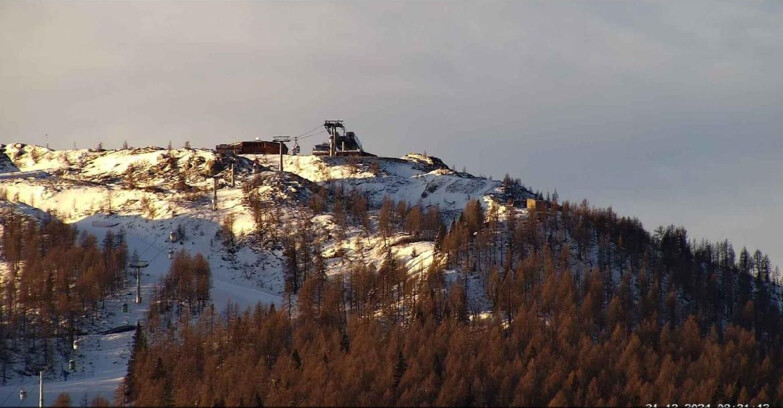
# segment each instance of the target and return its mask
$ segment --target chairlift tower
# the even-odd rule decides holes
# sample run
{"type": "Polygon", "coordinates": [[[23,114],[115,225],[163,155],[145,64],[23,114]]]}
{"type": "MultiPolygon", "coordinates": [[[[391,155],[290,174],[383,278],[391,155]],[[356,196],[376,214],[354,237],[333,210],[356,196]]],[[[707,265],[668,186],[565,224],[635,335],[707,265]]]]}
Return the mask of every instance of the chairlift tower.
{"type": "MultiPolygon", "coordinates": [[[[43,376],[44,372],[48,371],[51,367],[48,365],[37,365],[36,368],[39,373],[39,393],[38,406],[43,408],[44,404],[44,397],[43,376]]],[[[27,396],[27,391],[23,388],[21,388],[19,394],[20,401],[24,401],[27,396]]]]}
{"type": "Polygon", "coordinates": [[[130,267],[136,269],[136,294],[135,303],[140,304],[142,299],[141,296],[141,284],[140,286],[141,278],[141,269],[148,267],[149,263],[145,261],[137,261],[129,264],[130,267]]]}
{"type": "Polygon", "coordinates": [[[230,164],[230,179],[231,187],[234,188],[235,186],[236,158],[234,157],[229,158],[230,164]]]}
{"type": "Polygon", "coordinates": [[[216,175],[214,175],[213,177],[212,175],[213,183],[213,190],[212,207],[213,211],[217,211],[217,202],[218,198],[217,196],[218,184],[218,180],[220,176],[216,175]]]}
{"type": "Polygon", "coordinates": [[[39,408],[43,408],[44,406],[44,398],[43,375],[45,370],[43,367],[39,372],[39,408]]]}
{"type": "Polygon", "coordinates": [[[324,122],[324,126],[327,130],[330,136],[330,145],[329,156],[336,156],[336,139],[338,135],[337,129],[340,128],[345,132],[345,128],[343,124],[343,120],[327,120],[324,122]]]}
{"type": "Polygon", "coordinates": [[[273,136],[273,141],[278,143],[279,145],[279,152],[280,158],[279,173],[282,174],[283,172],[283,142],[290,142],[290,136],[273,136]]]}

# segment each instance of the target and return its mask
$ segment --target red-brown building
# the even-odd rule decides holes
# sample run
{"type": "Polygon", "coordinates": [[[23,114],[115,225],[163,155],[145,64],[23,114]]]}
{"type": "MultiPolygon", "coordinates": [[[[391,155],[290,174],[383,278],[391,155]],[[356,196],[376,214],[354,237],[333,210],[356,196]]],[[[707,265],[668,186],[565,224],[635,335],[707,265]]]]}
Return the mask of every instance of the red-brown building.
{"type": "MultiPolygon", "coordinates": [[[[268,141],[257,141],[245,141],[228,144],[220,144],[216,146],[215,150],[219,153],[225,154],[229,153],[236,154],[280,154],[280,145],[278,142],[268,141]]],[[[283,154],[288,154],[288,147],[283,143],[282,148],[283,154]]]]}

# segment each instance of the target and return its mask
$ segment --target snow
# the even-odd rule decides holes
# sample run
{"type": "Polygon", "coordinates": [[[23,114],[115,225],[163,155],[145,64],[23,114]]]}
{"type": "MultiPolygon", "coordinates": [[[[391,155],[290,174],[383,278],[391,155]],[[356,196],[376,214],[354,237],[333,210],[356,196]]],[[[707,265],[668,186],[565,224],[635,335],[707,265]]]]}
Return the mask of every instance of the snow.
{"type": "MultiPolygon", "coordinates": [[[[51,405],[59,394],[65,392],[71,395],[73,406],[78,406],[80,401],[86,396],[90,402],[94,397],[101,396],[112,402],[115,391],[126,373],[133,332],[124,333],[103,335],[99,334],[84,335],[79,338],[79,348],[69,356],[76,362],[76,370],[69,375],[66,381],[63,377],[63,372],[67,367],[67,360],[60,361],[44,374],[44,405],[51,405]]],[[[0,386],[0,406],[38,406],[38,376],[12,378],[7,384],[0,386]],[[22,402],[19,398],[19,392],[23,387],[27,392],[27,398],[22,402]]],[[[123,294],[113,296],[107,299],[103,313],[106,319],[100,322],[100,326],[106,329],[124,324],[133,324],[135,319],[142,318],[146,312],[146,307],[133,307],[132,295],[123,294]],[[130,305],[129,313],[125,314],[121,312],[121,305],[126,302],[130,305]]]]}
{"type": "Polygon", "coordinates": [[[0,174],[5,173],[12,173],[20,171],[17,166],[11,161],[9,157],[3,154],[0,154],[0,174]]]}
{"type": "MultiPolygon", "coordinates": [[[[488,195],[501,193],[500,182],[451,171],[439,159],[417,154],[409,154],[400,159],[382,158],[358,158],[311,156],[283,156],[284,170],[298,175],[313,182],[322,183],[338,181],[344,185],[347,190],[354,188],[366,192],[374,204],[379,205],[385,196],[397,201],[404,200],[411,204],[421,203],[423,206],[438,205],[447,216],[459,213],[470,199],[480,199],[482,205],[487,206],[487,201],[482,198],[488,195]],[[378,167],[373,169],[374,163],[378,167]]],[[[264,165],[278,167],[280,158],[276,155],[245,155],[250,160],[257,158],[264,165]]]]}
{"type": "MultiPolygon", "coordinates": [[[[191,254],[202,253],[208,258],[212,272],[213,286],[211,292],[212,300],[219,309],[231,303],[243,309],[259,302],[280,304],[283,287],[280,260],[273,254],[242,247],[233,258],[227,257],[223,244],[214,239],[222,220],[227,214],[238,213],[233,230],[241,235],[252,230],[252,220],[241,205],[241,189],[220,190],[218,211],[212,211],[208,205],[178,200],[169,193],[122,189],[118,186],[89,182],[90,178],[123,173],[130,164],[141,166],[156,164],[163,151],[135,154],[103,152],[90,154],[97,157],[85,167],[76,179],[59,179],[47,172],[63,168],[57,158],[74,156],[73,152],[43,152],[36,163],[24,156],[17,162],[19,166],[1,174],[0,186],[9,202],[0,202],[0,209],[42,217],[45,211],[56,213],[64,221],[74,223],[79,229],[95,235],[101,240],[107,231],[125,230],[129,254],[138,253],[140,259],[150,261],[142,276],[142,304],[134,304],[135,281],[131,278],[128,288],[121,294],[107,300],[100,324],[105,329],[145,319],[153,289],[169,269],[168,250],[187,249],[191,254]],[[186,232],[181,244],[168,242],[170,232],[179,226],[186,232]],[[140,204],[144,198],[155,208],[155,216],[147,218],[140,204]],[[120,312],[123,302],[129,305],[128,313],[120,312]],[[102,214],[110,205],[115,215],[102,214]]],[[[74,358],[78,369],[64,380],[61,367],[56,367],[45,375],[45,403],[52,403],[59,392],[68,392],[76,406],[85,396],[90,400],[99,395],[111,401],[115,390],[126,373],[132,332],[108,335],[92,334],[84,337],[74,358]]],[[[15,377],[0,388],[0,406],[37,405],[37,377],[15,377]],[[29,392],[26,401],[18,400],[20,386],[29,392]]],[[[39,151],[34,147],[27,146],[16,150],[39,151]]],[[[67,359],[59,362],[67,367],[67,359]]]]}
{"type": "MultiPolygon", "coordinates": [[[[75,406],[86,396],[90,400],[98,394],[111,401],[115,390],[126,373],[132,332],[108,335],[97,334],[102,330],[145,320],[152,292],[170,267],[169,251],[186,250],[192,254],[201,253],[208,259],[212,273],[211,300],[219,310],[231,303],[242,309],[261,302],[282,305],[283,281],[282,249],[265,246],[254,237],[255,222],[243,199],[242,185],[250,178],[250,162],[256,158],[266,168],[278,168],[279,155],[249,155],[238,158],[236,187],[229,187],[226,169],[221,170],[216,211],[210,204],[212,181],[207,175],[219,158],[211,150],[146,148],[105,151],[75,150],[54,151],[38,146],[12,144],[0,146],[0,200],[5,197],[10,203],[0,202],[0,209],[19,211],[38,217],[49,212],[102,240],[107,231],[125,231],[129,254],[137,253],[140,260],[149,262],[142,275],[142,304],[135,304],[135,279],[129,280],[127,289],[109,298],[97,327],[84,337],[75,358],[77,369],[65,382],[59,367],[46,374],[45,403],[52,403],[59,392],[69,392],[75,406]],[[234,217],[232,229],[239,243],[237,252],[229,253],[216,235],[226,217],[234,217]],[[123,178],[130,165],[135,169],[137,188],[130,189],[123,178]],[[177,191],[173,186],[178,174],[184,174],[191,192],[177,191]],[[170,231],[184,230],[184,237],[176,242],[169,242],[170,231]],[[124,302],[130,307],[126,314],[120,310],[124,302]]],[[[469,199],[477,199],[487,208],[495,207],[502,190],[499,182],[452,171],[436,158],[420,154],[409,154],[401,158],[367,158],[284,156],[285,178],[265,170],[259,174],[265,181],[255,190],[264,201],[281,206],[281,216],[286,229],[302,219],[302,206],[316,184],[343,183],[346,190],[357,189],[364,192],[374,205],[379,205],[385,196],[413,204],[440,206],[446,222],[459,214],[469,199]]],[[[329,276],[338,274],[345,265],[354,262],[380,265],[386,254],[387,243],[394,256],[414,274],[423,272],[436,260],[432,241],[410,242],[409,236],[401,234],[384,239],[379,236],[365,234],[355,227],[346,228],[344,242],[334,240],[336,226],[328,213],[310,217],[327,263],[329,276]]],[[[0,406],[17,406],[20,386],[28,391],[26,406],[37,405],[37,377],[16,377],[0,387],[0,406]]],[[[476,276],[468,276],[468,289],[472,310],[486,310],[487,302],[476,276]]],[[[445,275],[450,283],[459,277],[454,270],[445,275]]]]}
{"type": "MultiPolygon", "coordinates": [[[[142,273],[142,302],[139,306],[134,303],[135,291],[135,279],[131,278],[129,287],[120,295],[107,300],[102,327],[109,328],[145,320],[153,288],[167,272],[170,262],[167,255],[170,248],[177,250],[183,248],[193,254],[199,252],[208,257],[213,276],[212,300],[219,309],[231,303],[237,305],[242,309],[252,306],[259,302],[281,304],[282,281],[279,262],[276,258],[270,259],[248,248],[240,249],[236,261],[224,259],[222,245],[214,240],[215,233],[220,227],[215,221],[183,216],[159,220],[148,220],[136,215],[92,215],[75,223],[78,228],[102,238],[109,229],[118,232],[122,227],[125,231],[130,254],[137,252],[141,260],[149,261],[149,266],[142,273]],[[247,277],[238,271],[240,265],[254,265],[267,262],[265,274],[247,277]],[[181,225],[185,232],[185,238],[181,244],[168,242],[169,233],[181,225]],[[129,305],[128,313],[121,313],[121,306],[124,302],[129,305]],[[108,228],[101,225],[115,225],[108,228]]],[[[99,394],[111,401],[116,388],[125,374],[132,332],[118,334],[104,335],[95,334],[84,337],[75,359],[78,369],[65,382],[59,368],[48,374],[45,383],[45,399],[51,403],[61,391],[69,392],[75,404],[85,395],[91,399],[99,394]]],[[[16,396],[0,406],[15,406],[19,404],[18,395],[19,387],[24,386],[29,395],[26,404],[34,406],[37,402],[37,378],[16,378],[0,388],[0,398],[7,393],[12,393],[16,396]]]]}

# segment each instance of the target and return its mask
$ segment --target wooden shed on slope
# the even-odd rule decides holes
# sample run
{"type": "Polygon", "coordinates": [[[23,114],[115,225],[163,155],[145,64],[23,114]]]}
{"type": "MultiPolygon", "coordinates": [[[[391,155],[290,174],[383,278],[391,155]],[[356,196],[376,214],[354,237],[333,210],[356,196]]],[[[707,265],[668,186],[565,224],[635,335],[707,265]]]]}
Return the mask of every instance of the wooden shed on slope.
{"type": "MultiPolygon", "coordinates": [[[[255,141],[244,141],[227,144],[218,144],[215,149],[217,153],[222,154],[279,154],[280,150],[280,145],[278,142],[257,140],[255,141]]],[[[283,154],[288,154],[288,149],[286,145],[282,143],[282,150],[283,154]]]]}

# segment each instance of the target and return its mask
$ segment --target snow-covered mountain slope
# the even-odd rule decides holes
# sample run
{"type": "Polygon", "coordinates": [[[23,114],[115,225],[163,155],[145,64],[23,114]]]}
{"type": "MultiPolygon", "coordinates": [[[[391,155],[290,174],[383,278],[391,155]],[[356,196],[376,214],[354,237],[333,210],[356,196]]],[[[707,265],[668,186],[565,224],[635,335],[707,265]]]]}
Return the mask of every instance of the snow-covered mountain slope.
{"type": "MultiPolygon", "coordinates": [[[[82,340],[76,358],[77,370],[65,380],[61,370],[66,360],[46,374],[45,399],[50,404],[60,392],[69,392],[77,405],[85,395],[90,399],[98,395],[111,400],[115,389],[126,372],[132,333],[100,334],[105,330],[145,319],[153,289],[169,269],[169,251],[183,248],[192,253],[201,253],[208,257],[213,274],[212,300],[220,309],[230,302],[244,308],[259,303],[280,303],[283,288],[279,252],[256,249],[242,244],[230,257],[215,236],[224,217],[234,213],[236,233],[242,234],[253,228],[241,203],[241,192],[238,188],[219,190],[219,210],[211,210],[208,194],[200,191],[213,183],[199,174],[214,164],[214,155],[208,151],[185,150],[168,152],[160,149],[141,149],[105,152],[75,151],[53,151],[36,146],[16,145],[4,146],[5,171],[0,176],[0,200],[0,211],[12,211],[40,219],[52,214],[100,238],[108,231],[125,230],[129,252],[150,263],[142,275],[142,304],[135,305],[132,281],[127,291],[115,294],[108,299],[98,322],[82,340]],[[181,231],[185,234],[176,242],[170,242],[171,230],[181,231]],[[134,167],[132,185],[125,175],[129,167],[134,167]],[[186,179],[186,186],[177,186],[181,174],[186,179]],[[120,311],[123,302],[130,306],[127,313],[120,311]]],[[[36,378],[17,376],[0,388],[0,406],[37,405],[36,378]],[[28,390],[30,397],[24,401],[17,399],[20,387],[28,390]]],[[[0,262],[0,275],[5,275],[4,262],[0,262]]],[[[247,172],[240,167],[239,175],[247,172]]]]}
{"type": "MultiPolygon", "coordinates": [[[[14,164],[8,156],[4,154],[0,154],[0,174],[5,173],[9,173],[18,172],[19,170],[14,164]]],[[[5,146],[0,145],[0,151],[5,150],[5,146]]]]}
{"type": "MultiPolygon", "coordinates": [[[[183,229],[188,237],[181,246],[209,257],[215,280],[213,297],[218,305],[232,296],[219,290],[224,281],[232,281],[240,277],[257,280],[253,285],[266,290],[258,296],[266,301],[270,293],[279,297],[282,290],[280,248],[270,248],[251,234],[256,226],[243,191],[255,191],[268,208],[278,208],[283,224],[294,225],[301,220],[308,198],[320,184],[340,183],[346,191],[356,189],[365,192],[372,204],[379,206],[384,197],[416,204],[439,206],[447,221],[459,214],[469,199],[478,199],[485,207],[512,202],[519,204],[533,195],[527,190],[506,191],[500,182],[450,170],[440,159],[418,154],[409,154],[400,159],[299,156],[283,156],[285,174],[281,176],[273,170],[279,165],[279,155],[249,155],[226,159],[207,149],[166,149],[153,147],[103,151],[83,150],[56,151],[33,145],[11,144],[0,147],[0,156],[5,157],[14,171],[0,174],[0,198],[51,213],[64,221],[101,236],[108,229],[125,229],[130,239],[129,252],[137,251],[142,260],[165,258],[171,245],[167,241],[172,230],[183,229]],[[215,234],[226,219],[231,219],[231,229],[240,238],[239,252],[226,261],[225,249],[215,243],[215,234]],[[217,210],[212,210],[212,187],[217,184],[217,210]],[[234,165],[235,179],[232,187],[230,167],[234,165]]],[[[359,243],[359,233],[347,231],[346,242],[335,242],[332,238],[335,226],[331,215],[323,214],[311,218],[321,233],[318,238],[332,269],[338,269],[348,261],[377,262],[384,254],[378,237],[364,235],[359,243]],[[334,253],[342,254],[338,263],[334,253]]],[[[153,273],[156,279],[165,274],[168,266],[164,263],[153,273]]],[[[251,295],[242,305],[256,303],[251,295]]],[[[406,243],[399,250],[405,254],[406,243]]]]}
{"type": "MultiPolygon", "coordinates": [[[[411,153],[399,159],[389,158],[364,158],[305,156],[283,156],[283,169],[315,182],[340,182],[348,189],[354,188],[367,192],[374,204],[378,205],[386,195],[396,201],[405,200],[412,204],[420,203],[425,206],[438,205],[445,214],[454,214],[462,210],[469,199],[480,199],[485,207],[493,201],[503,203],[509,200],[519,201],[533,196],[530,192],[522,190],[511,193],[504,192],[499,181],[490,180],[451,170],[438,158],[411,153]]],[[[279,157],[272,155],[246,155],[250,159],[258,158],[261,163],[270,167],[279,167],[279,157]]]]}
{"type": "MultiPolygon", "coordinates": [[[[438,205],[448,221],[459,214],[469,199],[478,199],[485,206],[524,201],[533,194],[523,189],[505,191],[500,182],[455,172],[436,158],[411,153],[402,158],[357,158],[301,156],[283,156],[285,174],[278,174],[279,155],[250,155],[227,159],[205,149],[181,149],[143,148],[105,151],[79,150],[56,151],[33,145],[12,144],[0,146],[0,198],[1,208],[38,214],[47,212],[100,238],[108,231],[125,230],[129,252],[150,263],[142,274],[142,303],[136,306],[132,287],[107,299],[102,321],[85,339],[78,355],[78,369],[66,382],[58,369],[47,374],[46,401],[51,402],[59,392],[68,391],[76,403],[86,394],[91,398],[99,394],[110,399],[125,372],[132,333],[104,335],[99,331],[145,319],[152,291],[170,267],[169,252],[184,249],[193,254],[201,253],[208,259],[212,273],[211,300],[219,310],[230,302],[244,308],[260,302],[282,304],[284,284],[282,247],[256,232],[256,222],[246,197],[247,191],[257,194],[267,212],[275,212],[282,227],[292,229],[304,222],[311,223],[330,275],[353,263],[380,263],[387,254],[386,243],[390,244],[392,253],[414,273],[424,270],[433,260],[433,242],[407,242],[402,235],[388,240],[351,228],[338,234],[332,214],[312,215],[307,208],[307,200],[321,184],[341,183],[346,190],[357,189],[366,193],[372,204],[379,205],[385,196],[413,204],[438,205]],[[227,225],[238,238],[235,250],[228,251],[218,232],[227,225]],[[213,210],[212,189],[217,184],[217,206],[213,210]],[[123,303],[131,305],[127,314],[120,311],[123,303]],[[172,230],[182,233],[171,243],[172,230]],[[233,164],[235,171],[233,184],[230,169],[233,164]]],[[[20,385],[33,392],[35,378],[18,377],[0,388],[0,406],[18,405],[16,397],[2,401],[10,393],[18,393],[20,385]]],[[[36,398],[28,398],[24,403],[34,406],[36,398]]]]}

